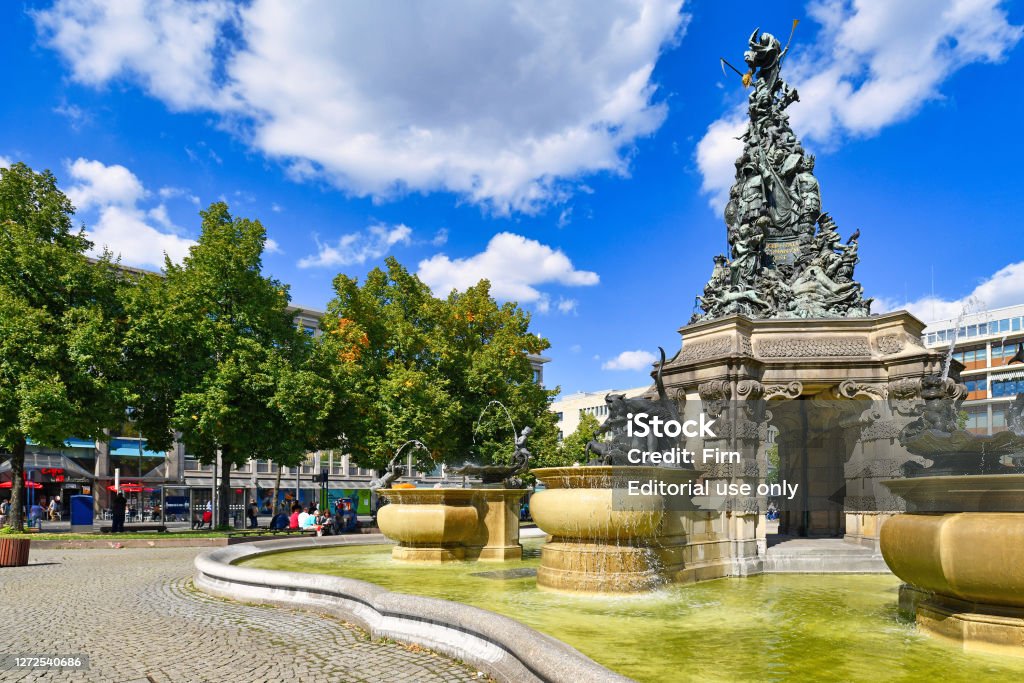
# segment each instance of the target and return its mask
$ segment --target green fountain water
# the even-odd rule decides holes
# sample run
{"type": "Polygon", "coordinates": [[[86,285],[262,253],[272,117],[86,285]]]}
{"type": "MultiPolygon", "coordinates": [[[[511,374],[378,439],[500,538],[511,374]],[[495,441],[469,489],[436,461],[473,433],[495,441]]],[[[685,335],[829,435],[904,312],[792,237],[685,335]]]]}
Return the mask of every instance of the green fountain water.
{"type": "Polygon", "coordinates": [[[525,559],[491,568],[475,563],[415,566],[391,562],[389,545],[328,548],[272,554],[245,562],[245,566],[335,575],[369,581],[391,590],[458,601],[507,615],[568,643],[601,664],[640,681],[731,681],[822,680],[851,681],[1024,681],[1024,661],[967,654],[918,634],[913,624],[899,619],[896,611],[898,579],[890,575],[769,575],[672,586],[651,594],[626,597],[575,596],[538,591],[533,573],[539,563],[540,539],[524,540],[525,559]]]}

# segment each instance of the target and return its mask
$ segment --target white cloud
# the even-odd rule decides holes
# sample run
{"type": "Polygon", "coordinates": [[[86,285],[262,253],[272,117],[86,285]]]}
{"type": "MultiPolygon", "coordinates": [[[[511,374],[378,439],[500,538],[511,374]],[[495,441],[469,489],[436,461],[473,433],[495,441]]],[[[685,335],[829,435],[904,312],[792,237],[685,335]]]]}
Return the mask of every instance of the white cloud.
{"type": "Polygon", "coordinates": [[[155,221],[164,228],[174,230],[175,227],[168,214],[166,205],[161,203],[157,206],[147,211],[147,216],[155,221]]]}
{"type": "Polygon", "coordinates": [[[280,213],[284,210],[282,206],[276,202],[271,204],[271,210],[276,213],[280,213]]]}
{"type": "Polygon", "coordinates": [[[439,296],[447,295],[453,288],[462,291],[485,278],[491,282],[491,292],[496,298],[525,302],[538,302],[537,310],[543,313],[550,308],[549,296],[536,289],[538,285],[553,283],[569,286],[587,286],[599,284],[599,276],[594,272],[577,270],[564,252],[516,234],[504,232],[493,235],[484,251],[467,258],[451,259],[443,253],[419,262],[418,276],[439,296]]]}
{"type": "Polygon", "coordinates": [[[963,297],[951,300],[938,297],[926,296],[911,302],[902,302],[889,298],[880,298],[872,308],[878,312],[905,309],[924,321],[932,321],[957,317],[965,307],[971,310],[979,308],[990,309],[1019,304],[1024,300],[1024,261],[1009,264],[981,282],[970,292],[963,297]]]}
{"type": "Polygon", "coordinates": [[[165,200],[179,197],[184,198],[196,206],[200,206],[200,201],[199,197],[191,193],[188,189],[178,187],[166,186],[158,189],[158,194],[160,198],[165,200]]]}
{"type": "Polygon", "coordinates": [[[106,165],[99,161],[79,158],[67,165],[68,173],[77,182],[67,189],[66,193],[76,209],[82,210],[109,205],[116,205],[124,207],[132,207],[147,194],[140,180],[128,169],[121,165],[106,165]]]}
{"type": "Polygon", "coordinates": [[[98,255],[106,247],[128,265],[163,267],[165,253],[179,263],[187,254],[194,241],[180,236],[181,230],[171,222],[163,203],[145,210],[138,204],[150,195],[139,179],[126,167],[119,165],[106,165],[99,161],[80,158],[66,165],[73,184],[65,191],[78,210],[94,216],[95,220],[87,222],[87,236],[94,244],[93,255],[98,255]]]}
{"type": "Polygon", "coordinates": [[[68,104],[65,102],[53,109],[54,112],[68,119],[70,127],[75,131],[80,131],[83,126],[91,121],[91,115],[80,107],[74,104],[68,104]]]}
{"type": "Polygon", "coordinates": [[[116,205],[107,205],[100,210],[98,219],[87,231],[87,236],[95,245],[92,253],[97,256],[105,246],[121,257],[122,262],[133,265],[161,267],[165,264],[162,256],[166,253],[172,261],[181,262],[195,242],[177,235],[160,231],[145,221],[145,214],[136,208],[116,205]]]}
{"type": "Polygon", "coordinates": [[[569,347],[570,352],[574,353],[578,353],[582,351],[582,346],[579,344],[574,344],[569,347]]]}
{"type": "Polygon", "coordinates": [[[88,85],[101,86],[114,79],[127,76],[137,80],[151,93],[176,110],[201,106],[215,106],[220,96],[214,80],[215,64],[214,50],[222,40],[219,33],[221,24],[233,15],[229,2],[215,1],[187,2],[175,0],[104,2],[93,0],[84,2],[67,0],[56,3],[51,9],[32,13],[45,43],[57,50],[70,63],[74,80],[88,85]]]}
{"type": "MultiPolygon", "coordinates": [[[[872,136],[884,127],[913,116],[925,102],[941,98],[940,85],[967,64],[1000,62],[1021,38],[1021,27],[1011,25],[999,0],[856,0],[851,3],[835,0],[810,3],[808,14],[822,26],[817,37],[798,37],[793,57],[786,62],[786,78],[799,89],[801,100],[788,109],[795,132],[804,139],[830,145],[847,136],[872,136]]],[[[733,160],[741,153],[742,144],[732,138],[742,132],[746,119],[745,103],[711,124],[697,148],[696,160],[703,177],[702,189],[710,194],[713,207],[723,207],[734,176],[733,160]]]]}
{"type": "Polygon", "coordinates": [[[299,268],[321,267],[360,264],[372,259],[376,259],[387,254],[392,247],[398,244],[408,245],[411,241],[412,229],[403,224],[389,226],[382,224],[369,226],[365,231],[342,235],[335,244],[323,243],[317,238],[318,253],[301,259],[298,263],[299,268]]]}
{"type": "Polygon", "coordinates": [[[442,246],[446,244],[449,236],[449,232],[447,228],[440,228],[435,234],[430,243],[434,246],[442,246]]]}
{"type": "Polygon", "coordinates": [[[265,253],[270,254],[284,254],[283,250],[277,241],[271,238],[266,238],[265,243],[265,253]]]}
{"type": "Polygon", "coordinates": [[[9,158],[0,154],[0,168],[8,168],[13,165],[14,162],[9,158]]]}
{"type": "Polygon", "coordinates": [[[743,106],[742,110],[737,109],[725,117],[715,121],[709,127],[703,138],[698,142],[696,150],[696,160],[703,177],[701,188],[702,192],[711,194],[711,205],[718,210],[722,210],[727,202],[730,188],[735,179],[735,161],[743,152],[743,143],[737,139],[744,131],[749,119],[743,106]]]}
{"type": "Polygon", "coordinates": [[[662,50],[675,44],[688,20],[680,11],[682,0],[621,0],[542,3],[526,0],[498,3],[463,2],[435,3],[425,12],[387,3],[285,2],[257,0],[233,10],[220,2],[162,1],[152,5],[63,0],[35,17],[44,42],[63,54],[77,80],[96,87],[124,77],[134,81],[173,108],[209,110],[221,115],[221,123],[261,152],[284,163],[293,179],[323,178],[353,195],[387,198],[407,192],[450,191],[499,213],[535,210],[568,197],[572,182],[595,172],[626,173],[633,141],[658,129],[667,114],[650,77],[662,50]]]}
{"type": "Polygon", "coordinates": [[[557,305],[557,308],[559,312],[564,314],[575,313],[578,305],[577,300],[573,299],[560,298],[557,305]]]}
{"type": "Polygon", "coordinates": [[[602,369],[607,370],[629,370],[634,371],[647,369],[658,359],[653,353],[642,350],[634,350],[632,351],[624,351],[614,358],[611,359],[602,364],[602,369]]]}
{"type": "Polygon", "coordinates": [[[572,207],[566,207],[561,211],[557,221],[557,227],[562,228],[566,227],[571,222],[573,209],[572,207]]]}

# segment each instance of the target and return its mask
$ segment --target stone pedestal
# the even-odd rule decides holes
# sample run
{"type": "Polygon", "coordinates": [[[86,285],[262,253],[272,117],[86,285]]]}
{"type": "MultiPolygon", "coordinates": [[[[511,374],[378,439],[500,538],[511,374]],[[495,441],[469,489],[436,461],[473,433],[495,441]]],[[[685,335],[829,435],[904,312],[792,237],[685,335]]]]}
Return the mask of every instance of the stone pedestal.
{"type": "Polygon", "coordinates": [[[379,510],[377,520],[382,533],[399,543],[392,550],[392,559],[409,562],[441,563],[466,560],[499,561],[521,558],[523,548],[519,544],[518,502],[526,490],[494,489],[385,489],[377,492],[391,502],[379,510]]]}
{"type": "Polygon", "coordinates": [[[473,504],[477,511],[479,522],[472,537],[465,542],[465,558],[483,561],[495,561],[518,560],[522,558],[522,547],[519,542],[519,512],[520,502],[527,491],[520,489],[475,489],[473,504]]]}
{"type": "Polygon", "coordinates": [[[886,482],[886,486],[906,499],[909,509],[960,509],[964,512],[913,512],[897,515],[886,521],[881,530],[881,551],[889,568],[906,583],[900,590],[900,609],[915,619],[919,628],[930,634],[957,644],[965,650],[1024,657],[1024,510],[1024,475],[926,477],[886,482]]]}
{"type": "MultiPolygon", "coordinates": [[[[913,408],[920,404],[920,377],[941,373],[944,358],[939,352],[925,348],[920,339],[924,324],[905,311],[863,318],[751,320],[738,315],[681,327],[682,350],[664,365],[663,378],[667,391],[684,405],[688,416],[702,410],[717,418],[721,432],[715,446],[753,454],[765,440],[765,429],[777,428],[781,475],[804,482],[798,501],[780,518],[780,533],[803,536],[844,537],[851,542],[877,548],[878,529],[885,516],[902,510],[900,500],[878,484],[881,480],[901,476],[903,464],[916,459],[895,441],[903,427],[917,416],[913,408]]],[[[733,562],[754,571],[765,544],[757,542],[757,524],[738,524],[734,517],[745,514],[763,515],[764,510],[744,510],[726,506],[720,513],[730,521],[723,525],[736,553],[733,562]]],[[[747,462],[737,465],[696,466],[707,479],[754,483],[763,481],[765,467],[747,462]]]]}

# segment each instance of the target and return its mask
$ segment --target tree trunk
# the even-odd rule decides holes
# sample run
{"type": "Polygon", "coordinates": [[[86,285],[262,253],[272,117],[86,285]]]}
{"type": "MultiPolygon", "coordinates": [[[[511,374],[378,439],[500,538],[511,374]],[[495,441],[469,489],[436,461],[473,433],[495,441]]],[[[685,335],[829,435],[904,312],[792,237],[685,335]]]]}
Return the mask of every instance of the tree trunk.
{"type": "Polygon", "coordinates": [[[18,531],[23,531],[25,518],[21,511],[25,499],[24,476],[24,460],[26,448],[26,440],[24,436],[20,436],[15,444],[12,454],[11,461],[12,485],[11,506],[8,525],[18,531]]]}
{"type": "Polygon", "coordinates": [[[274,493],[273,511],[273,515],[277,514],[279,510],[280,492],[280,488],[282,476],[282,466],[277,463],[277,468],[274,493]]]}
{"type": "Polygon", "coordinates": [[[229,497],[231,489],[230,482],[230,477],[233,465],[232,459],[234,455],[232,451],[227,447],[222,447],[221,452],[221,480],[219,484],[218,503],[218,508],[217,515],[220,528],[230,528],[229,507],[229,497]]]}

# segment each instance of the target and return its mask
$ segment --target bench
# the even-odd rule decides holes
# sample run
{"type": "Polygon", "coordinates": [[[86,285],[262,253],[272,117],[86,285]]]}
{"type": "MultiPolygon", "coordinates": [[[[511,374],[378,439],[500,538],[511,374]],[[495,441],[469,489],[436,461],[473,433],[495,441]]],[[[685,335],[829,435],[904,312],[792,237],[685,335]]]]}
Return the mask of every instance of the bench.
{"type": "MultiPolygon", "coordinates": [[[[126,532],[140,532],[144,531],[163,532],[167,532],[167,526],[163,524],[127,524],[122,531],[126,532]]],[[[101,533],[112,533],[112,526],[104,526],[99,528],[101,533]]]]}
{"type": "Polygon", "coordinates": [[[302,533],[306,533],[311,532],[315,534],[317,529],[310,527],[306,528],[295,528],[273,529],[269,529],[270,533],[273,534],[283,533],[287,534],[302,533]]]}

